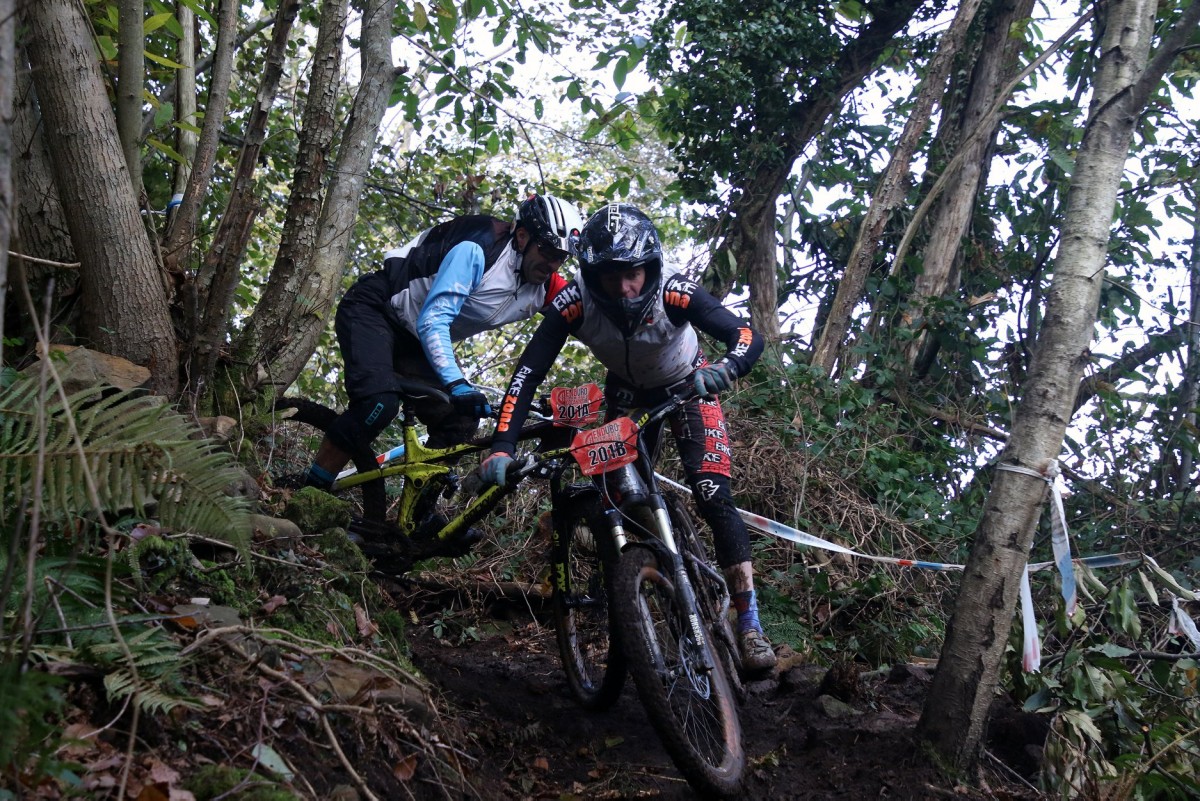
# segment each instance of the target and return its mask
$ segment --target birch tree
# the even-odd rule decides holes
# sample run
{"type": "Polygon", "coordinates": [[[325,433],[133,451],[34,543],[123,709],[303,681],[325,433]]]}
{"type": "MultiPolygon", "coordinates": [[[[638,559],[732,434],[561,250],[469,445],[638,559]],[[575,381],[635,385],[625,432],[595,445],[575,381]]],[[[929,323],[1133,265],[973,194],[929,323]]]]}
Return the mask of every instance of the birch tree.
{"type": "Polygon", "coordinates": [[[961,768],[974,760],[998,681],[1020,585],[1044,497],[1044,476],[1059,455],[1093,337],[1114,210],[1135,125],[1150,95],[1180,50],[1195,34],[1200,4],[1191,2],[1164,39],[1155,57],[1148,62],[1156,5],[1152,0],[1117,0],[1107,6],[1101,50],[1085,130],[1072,175],[1059,250],[1029,374],[1006,448],[1002,454],[964,572],[939,663],[919,725],[919,733],[948,761],[961,768]]]}

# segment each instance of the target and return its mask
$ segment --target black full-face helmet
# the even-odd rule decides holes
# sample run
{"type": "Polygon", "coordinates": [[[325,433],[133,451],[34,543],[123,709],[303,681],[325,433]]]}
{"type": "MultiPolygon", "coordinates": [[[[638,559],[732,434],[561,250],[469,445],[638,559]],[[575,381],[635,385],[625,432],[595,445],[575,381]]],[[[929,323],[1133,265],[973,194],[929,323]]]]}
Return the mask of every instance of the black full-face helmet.
{"type": "Polygon", "coordinates": [[[603,310],[623,324],[636,325],[660,286],[662,275],[662,245],[656,228],[648,216],[634,205],[623,203],[611,203],[593,214],[584,224],[575,247],[582,279],[603,310]],[[624,271],[638,267],[645,269],[646,277],[641,296],[633,299],[612,299],[604,293],[599,280],[602,275],[624,271]]]}
{"type": "Polygon", "coordinates": [[[516,224],[528,231],[533,242],[548,245],[565,252],[574,253],[574,240],[583,225],[582,216],[574,205],[550,195],[539,195],[533,194],[519,205],[516,217],[516,224]]]}

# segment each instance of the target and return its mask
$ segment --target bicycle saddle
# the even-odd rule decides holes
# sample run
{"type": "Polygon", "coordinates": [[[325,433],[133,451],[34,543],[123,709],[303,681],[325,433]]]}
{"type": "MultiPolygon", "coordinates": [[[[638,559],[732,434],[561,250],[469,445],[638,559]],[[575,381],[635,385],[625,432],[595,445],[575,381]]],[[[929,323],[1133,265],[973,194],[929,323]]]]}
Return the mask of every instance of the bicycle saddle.
{"type": "Polygon", "coordinates": [[[450,402],[449,395],[442,389],[426,383],[396,375],[395,379],[398,391],[405,397],[414,400],[427,399],[434,399],[446,403],[450,402]]]}

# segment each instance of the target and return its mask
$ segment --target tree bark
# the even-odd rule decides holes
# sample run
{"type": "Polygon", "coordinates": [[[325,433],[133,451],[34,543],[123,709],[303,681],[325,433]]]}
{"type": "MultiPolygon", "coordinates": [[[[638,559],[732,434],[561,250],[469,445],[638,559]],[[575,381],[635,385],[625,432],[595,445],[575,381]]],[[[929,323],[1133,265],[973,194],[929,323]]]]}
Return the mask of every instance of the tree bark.
{"type": "Polygon", "coordinates": [[[196,278],[197,304],[203,311],[189,331],[194,333],[188,361],[191,366],[189,380],[194,395],[202,394],[211,381],[220,348],[224,345],[239,276],[239,268],[254,222],[263,206],[255,193],[254,172],[266,134],[267,124],[283,72],[284,61],[293,23],[300,6],[300,0],[281,0],[271,42],[266,53],[262,83],[248,119],[228,204],[196,278]]]}
{"type": "Polygon", "coordinates": [[[164,293],[153,252],[131,184],[94,47],[91,26],[75,0],[46,0],[22,5],[21,20],[26,29],[27,47],[43,117],[53,136],[47,138],[59,197],[63,199],[71,240],[78,255],[85,308],[82,318],[83,334],[96,348],[149,368],[152,390],[169,395],[176,387],[178,357],[164,293]]]}
{"type": "Polygon", "coordinates": [[[118,73],[115,91],[115,109],[118,131],[133,190],[136,196],[140,197],[142,190],[142,179],[140,145],[140,129],[142,106],[143,83],[145,74],[144,55],[144,0],[118,0],[118,73]]]}
{"type": "Polygon", "coordinates": [[[184,197],[170,219],[163,247],[164,268],[170,273],[181,275],[187,270],[191,248],[194,242],[201,199],[207,195],[229,99],[229,89],[232,78],[237,15],[240,4],[237,0],[220,0],[213,72],[210,79],[204,120],[184,197]]]}
{"type": "Polygon", "coordinates": [[[270,374],[283,344],[290,336],[293,315],[303,314],[303,299],[314,287],[312,272],[322,205],[321,189],[328,167],[328,157],[336,126],[335,110],[340,82],[342,40],[348,20],[347,0],[324,0],[309,82],[309,92],[304,112],[297,157],[280,246],[266,286],[258,304],[237,340],[233,355],[234,373],[240,373],[237,383],[243,387],[256,386],[266,383],[286,387],[295,376],[285,382],[270,374]]]}
{"type": "MultiPolygon", "coordinates": [[[[1187,430],[1195,430],[1197,419],[1196,409],[1200,399],[1200,219],[1193,218],[1193,229],[1189,267],[1189,323],[1186,335],[1186,347],[1184,377],[1181,388],[1179,437],[1187,430]]],[[[1174,493],[1183,493],[1194,487],[1191,477],[1194,462],[1191,450],[1186,447],[1179,447],[1179,466],[1174,478],[1174,493]]],[[[1200,192],[1193,192],[1193,203],[1200,197],[1200,192]]],[[[1193,186],[1200,189],[1200,179],[1193,186]]]]}
{"type": "MultiPolygon", "coordinates": [[[[934,148],[946,158],[958,154],[947,178],[948,189],[938,199],[930,215],[929,232],[920,257],[921,267],[915,279],[909,298],[905,324],[921,326],[921,320],[913,318],[929,301],[947,297],[957,291],[961,279],[962,246],[980,191],[985,184],[999,120],[989,112],[1016,71],[1022,40],[1012,37],[1013,24],[1030,16],[1034,0],[1004,0],[990,5],[981,21],[984,29],[967,81],[966,96],[955,113],[950,113],[953,104],[943,104],[944,112],[934,148]]],[[[905,355],[910,371],[931,363],[931,356],[917,359],[932,342],[925,331],[906,344],[905,355]]],[[[892,272],[903,269],[903,265],[895,264],[892,272]]],[[[951,94],[958,81],[951,80],[951,94]]]]}
{"type": "MultiPolygon", "coordinates": [[[[1114,207],[1135,124],[1153,87],[1170,63],[1155,59],[1156,75],[1146,66],[1155,13],[1154,0],[1116,0],[1110,4],[1089,114],[1070,186],[1062,236],[1041,329],[1009,441],[999,463],[1044,472],[1059,455],[1093,334],[1114,207]]],[[[920,734],[949,762],[961,769],[974,761],[998,679],[1022,576],[1041,508],[1046,483],[1023,473],[997,470],[966,566],[941,657],[918,728],[920,734]]],[[[1194,31],[1200,4],[1193,3],[1176,27],[1189,25],[1188,35],[1194,31]]]]}
{"type": "MultiPolygon", "coordinates": [[[[299,261],[281,245],[280,254],[263,297],[240,342],[238,361],[247,356],[249,371],[241,381],[253,391],[265,386],[288,387],[305,366],[326,326],[339,289],[368,168],[396,74],[391,61],[391,19],[396,0],[370,0],[362,13],[361,79],[324,200],[312,249],[297,248],[309,260],[299,261]]],[[[293,215],[289,200],[289,223],[293,215]]],[[[293,229],[290,233],[294,238],[300,231],[293,229]]],[[[303,179],[298,169],[296,182],[303,179]]]]}
{"type": "Polygon", "coordinates": [[[922,82],[914,109],[907,122],[897,147],[876,191],[851,253],[850,259],[839,285],[828,317],[813,351],[811,363],[828,375],[832,373],[850,324],[853,311],[861,299],[868,275],[878,250],[883,229],[891,215],[904,199],[906,181],[912,156],[919,138],[929,124],[935,97],[943,94],[947,75],[954,60],[962,45],[981,0],[962,0],[950,27],[945,34],[922,82]]]}
{"type": "Polygon", "coordinates": [[[6,296],[8,281],[8,254],[14,205],[13,188],[13,167],[14,90],[16,83],[15,43],[15,15],[14,0],[0,0],[0,367],[4,366],[4,346],[3,339],[6,296]]]}
{"type": "MultiPolygon", "coordinates": [[[[198,145],[198,134],[194,128],[198,128],[198,111],[196,99],[196,46],[195,15],[191,8],[181,2],[177,4],[176,14],[182,33],[177,49],[177,61],[183,68],[176,71],[175,96],[175,119],[184,126],[179,128],[176,139],[176,148],[184,163],[177,163],[174,169],[172,202],[182,201],[191,173],[191,166],[195,161],[198,145]]],[[[169,210],[173,211],[173,206],[168,206],[169,210]]]]}

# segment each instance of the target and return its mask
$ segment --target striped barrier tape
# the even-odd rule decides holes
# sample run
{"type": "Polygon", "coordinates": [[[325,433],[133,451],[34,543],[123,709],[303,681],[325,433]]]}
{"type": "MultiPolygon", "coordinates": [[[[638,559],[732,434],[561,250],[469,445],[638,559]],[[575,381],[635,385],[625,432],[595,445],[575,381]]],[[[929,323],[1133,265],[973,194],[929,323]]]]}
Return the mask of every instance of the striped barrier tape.
{"type": "MultiPolygon", "coordinates": [[[[1141,563],[1149,566],[1174,592],[1188,600],[1200,600],[1200,592],[1186,590],[1166,571],[1159,567],[1152,557],[1144,554],[1110,554],[1071,558],[1065,515],[1061,502],[1062,492],[1052,484],[1052,495],[1057,501],[1055,513],[1058,517],[1055,536],[1062,540],[1054,548],[1055,560],[1028,564],[1021,577],[1020,593],[1023,633],[1023,669],[1027,672],[1036,672],[1040,669],[1041,651],[1029,579],[1031,573],[1056,568],[1062,579],[1064,601],[1072,612],[1077,605],[1077,589],[1073,566],[1078,565],[1094,568],[1108,568],[1141,563]]],[[[750,529],[798,544],[880,563],[943,572],[964,570],[964,565],[917,560],[863,553],[832,542],[754,513],[738,508],[738,512],[750,529]]],[[[1172,594],[1173,606],[1170,633],[1188,636],[1200,651],[1200,631],[1172,594]]],[[[690,495],[691,489],[656,472],[656,478],[666,484],[690,495]]],[[[1042,480],[1054,481],[1034,471],[1027,472],[1042,480]]],[[[1026,472],[1026,468],[1018,468],[1012,472],[1026,472]]]]}

